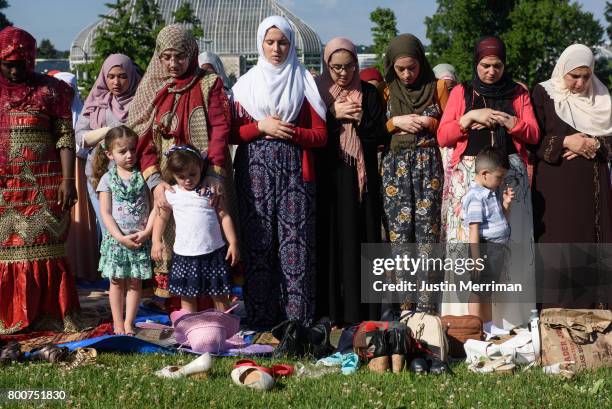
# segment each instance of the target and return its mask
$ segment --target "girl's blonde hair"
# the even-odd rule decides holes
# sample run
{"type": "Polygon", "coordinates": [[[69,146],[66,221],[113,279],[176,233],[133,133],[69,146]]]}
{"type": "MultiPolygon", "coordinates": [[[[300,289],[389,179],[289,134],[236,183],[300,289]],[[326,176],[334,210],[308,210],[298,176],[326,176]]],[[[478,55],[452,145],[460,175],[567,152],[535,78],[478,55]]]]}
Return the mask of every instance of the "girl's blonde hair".
{"type": "Polygon", "coordinates": [[[110,161],[106,154],[108,152],[112,152],[112,146],[115,140],[125,138],[130,138],[138,139],[138,135],[131,129],[124,125],[112,128],[107,132],[102,144],[100,144],[94,157],[92,167],[93,167],[93,171],[91,179],[92,186],[96,189],[102,176],[108,171],[108,166],[110,161]]]}

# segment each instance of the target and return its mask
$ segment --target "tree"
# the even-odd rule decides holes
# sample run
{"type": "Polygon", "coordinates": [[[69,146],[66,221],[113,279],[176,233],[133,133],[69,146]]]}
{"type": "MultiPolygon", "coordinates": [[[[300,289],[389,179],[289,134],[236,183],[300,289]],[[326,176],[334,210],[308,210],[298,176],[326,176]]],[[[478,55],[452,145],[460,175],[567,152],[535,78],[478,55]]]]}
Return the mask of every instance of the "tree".
{"type": "Polygon", "coordinates": [[[391,39],[392,39],[398,35],[395,13],[390,9],[377,7],[374,11],[370,13],[370,20],[375,24],[371,30],[374,42],[372,49],[377,55],[377,68],[383,72],[383,60],[386,49],[391,39]]]}
{"type": "Polygon", "coordinates": [[[88,92],[96,78],[105,58],[109,55],[115,53],[122,53],[130,57],[138,67],[142,68],[147,66],[154,52],[156,37],[165,24],[157,6],[155,0],[136,0],[132,9],[130,5],[130,0],[116,0],[116,3],[107,3],[106,6],[111,10],[110,14],[100,16],[104,21],[97,29],[93,44],[95,55],[93,61],[79,66],[80,70],[87,72],[87,79],[81,81],[81,85],[88,92]]]}
{"type": "Polygon", "coordinates": [[[509,73],[516,79],[525,82],[531,86],[538,82],[549,78],[557,59],[565,47],[574,43],[582,43],[593,46],[601,43],[603,30],[591,13],[582,11],[581,6],[568,0],[510,0],[506,1],[488,0],[438,0],[438,9],[434,16],[426,18],[427,36],[431,41],[430,52],[430,62],[434,64],[445,62],[454,65],[462,79],[470,79],[472,74],[474,43],[483,35],[498,35],[505,41],[507,50],[507,65],[509,73]]]}
{"type": "Polygon", "coordinates": [[[606,30],[609,42],[612,43],[612,2],[606,1],[606,6],[604,14],[606,20],[608,24],[608,26],[606,30]]]}
{"type": "Polygon", "coordinates": [[[508,16],[517,1],[513,0],[500,1],[496,0],[438,0],[438,6],[436,14],[425,19],[427,29],[426,34],[431,42],[429,49],[429,60],[433,65],[440,63],[450,63],[455,67],[460,78],[465,79],[472,77],[472,65],[474,44],[479,38],[485,35],[499,35],[506,31],[509,25],[508,16]]]}
{"type": "Polygon", "coordinates": [[[37,58],[48,59],[55,59],[60,57],[60,52],[57,50],[49,39],[43,38],[37,50],[37,58]]]}
{"type": "Polygon", "coordinates": [[[603,29],[591,13],[582,11],[581,6],[577,3],[571,3],[567,0],[521,0],[510,14],[509,19],[511,23],[510,29],[502,36],[506,43],[508,56],[507,63],[510,68],[514,78],[525,82],[532,87],[537,83],[549,78],[559,56],[566,47],[575,43],[581,43],[591,47],[602,43],[603,29]]]}
{"type": "Polygon", "coordinates": [[[200,38],[204,36],[204,32],[201,26],[202,24],[195,14],[190,2],[185,2],[178,8],[177,8],[173,14],[174,20],[175,23],[179,23],[191,25],[191,29],[192,33],[196,38],[200,38]]]}
{"type": "MultiPolygon", "coordinates": [[[[8,26],[11,26],[13,23],[9,21],[6,17],[4,13],[0,12],[0,30],[8,26]]],[[[9,7],[8,1],[4,0],[0,0],[0,10],[2,10],[9,7]]]]}

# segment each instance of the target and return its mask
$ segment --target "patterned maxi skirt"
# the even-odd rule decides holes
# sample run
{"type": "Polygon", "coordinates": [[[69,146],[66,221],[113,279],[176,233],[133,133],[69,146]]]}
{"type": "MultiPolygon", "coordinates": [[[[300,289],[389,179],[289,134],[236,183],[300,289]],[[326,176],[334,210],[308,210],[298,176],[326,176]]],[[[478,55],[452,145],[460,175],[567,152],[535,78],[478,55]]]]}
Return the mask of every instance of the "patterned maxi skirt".
{"type": "Polygon", "coordinates": [[[315,188],[314,183],[304,181],[302,173],[302,148],[289,142],[258,140],[248,144],[239,146],[235,157],[236,185],[239,202],[239,209],[244,258],[246,264],[244,293],[249,325],[254,328],[268,328],[285,319],[296,319],[309,326],[313,321],[315,308],[315,188]]]}
{"type": "MultiPolygon", "coordinates": [[[[402,149],[397,152],[390,151],[383,157],[383,204],[389,230],[389,236],[393,252],[405,254],[406,248],[401,245],[416,243],[418,253],[434,256],[432,244],[440,242],[440,222],[443,172],[440,152],[435,141],[431,140],[427,146],[420,146],[415,149],[402,149]]],[[[438,302],[432,294],[427,292],[419,292],[412,302],[416,302],[418,309],[429,310],[435,309],[438,302]]],[[[436,279],[440,272],[430,271],[419,271],[416,277],[417,288],[421,287],[421,282],[428,282],[436,279]]],[[[410,277],[397,277],[405,280],[410,277]]]]}

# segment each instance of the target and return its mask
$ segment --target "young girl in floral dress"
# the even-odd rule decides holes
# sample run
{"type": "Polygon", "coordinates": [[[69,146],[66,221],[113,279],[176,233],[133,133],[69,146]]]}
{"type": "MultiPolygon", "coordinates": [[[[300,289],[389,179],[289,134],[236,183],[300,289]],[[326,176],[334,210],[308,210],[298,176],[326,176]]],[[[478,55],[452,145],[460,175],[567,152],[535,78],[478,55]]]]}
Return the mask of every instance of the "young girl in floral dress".
{"type": "Polygon", "coordinates": [[[152,233],[154,216],[152,205],[151,194],[137,165],[136,156],[136,147],[139,137],[127,126],[119,126],[108,131],[103,143],[94,160],[94,177],[93,184],[99,196],[101,216],[107,230],[103,236],[99,266],[102,276],[111,280],[110,291],[110,301],[115,333],[134,335],[133,323],[137,312],[142,290],[142,281],[152,277],[149,239],[152,233]],[[107,171],[110,160],[114,161],[114,165],[107,171]]]}

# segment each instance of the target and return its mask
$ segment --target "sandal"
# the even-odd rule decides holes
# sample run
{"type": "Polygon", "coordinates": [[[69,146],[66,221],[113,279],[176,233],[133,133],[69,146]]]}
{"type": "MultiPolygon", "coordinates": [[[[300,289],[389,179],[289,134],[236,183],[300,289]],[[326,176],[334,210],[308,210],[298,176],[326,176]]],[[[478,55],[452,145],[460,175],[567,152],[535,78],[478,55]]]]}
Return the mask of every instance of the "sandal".
{"type": "Polygon", "coordinates": [[[270,368],[258,365],[255,361],[248,359],[243,359],[236,362],[234,366],[234,370],[239,367],[246,366],[253,367],[270,375],[275,379],[282,377],[287,377],[293,375],[294,371],[294,366],[287,364],[276,364],[271,366],[270,368]]]}
{"type": "Polygon", "coordinates": [[[65,371],[70,371],[80,366],[91,365],[96,363],[97,354],[97,350],[93,348],[77,348],[73,354],[73,360],[69,363],[62,369],[65,371]]]}
{"type": "Polygon", "coordinates": [[[22,354],[19,343],[15,342],[10,342],[0,350],[0,365],[9,364],[13,362],[20,361],[22,358],[22,354]]]}
{"type": "Polygon", "coordinates": [[[68,348],[64,347],[59,347],[53,344],[48,344],[44,346],[31,352],[32,359],[36,359],[44,361],[51,363],[55,363],[64,362],[68,359],[70,352],[68,348]]]}
{"type": "Polygon", "coordinates": [[[488,361],[480,361],[469,365],[468,368],[470,371],[478,373],[497,373],[510,374],[514,373],[516,366],[512,361],[512,356],[501,356],[501,357],[488,361]]]}

